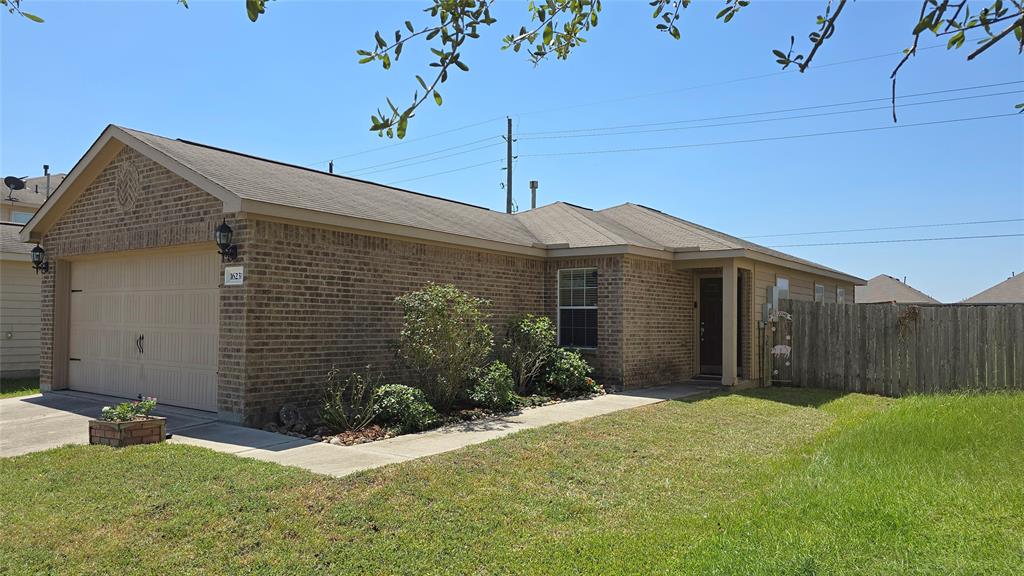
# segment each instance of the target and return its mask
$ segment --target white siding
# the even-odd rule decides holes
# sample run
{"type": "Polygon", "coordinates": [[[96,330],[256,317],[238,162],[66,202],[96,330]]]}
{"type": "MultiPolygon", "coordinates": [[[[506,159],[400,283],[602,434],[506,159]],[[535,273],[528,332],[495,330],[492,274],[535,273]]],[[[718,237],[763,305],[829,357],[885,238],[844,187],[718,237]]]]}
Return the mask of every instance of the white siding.
{"type": "Polygon", "coordinates": [[[39,370],[40,332],[40,276],[36,274],[29,261],[6,261],[0,261],[0,372],[8,374],[39,370]]]}

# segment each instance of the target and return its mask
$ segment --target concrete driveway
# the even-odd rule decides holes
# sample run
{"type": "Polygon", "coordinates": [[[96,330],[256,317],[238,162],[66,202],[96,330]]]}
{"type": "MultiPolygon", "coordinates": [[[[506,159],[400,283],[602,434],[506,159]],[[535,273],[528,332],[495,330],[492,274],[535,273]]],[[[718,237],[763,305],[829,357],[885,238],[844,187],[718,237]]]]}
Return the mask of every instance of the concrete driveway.
{"type": "MultiPolygon", "coordinates": [[[[0,457],[14,456],[70,444],[88,444],[88,420],[99,416],[102,407],[115,404],[125,399],[67,391],[0,400],[0,457]]],[[[172,441],[199,445],[225,452],[235,453],[255,449],[273,451],[285,446],[293,446],[312,443],[292,437],[215,421],[215,415],[209,412],[161,406],[153,413],[167,418],[167,432],[173,435],[172,441]]]]}

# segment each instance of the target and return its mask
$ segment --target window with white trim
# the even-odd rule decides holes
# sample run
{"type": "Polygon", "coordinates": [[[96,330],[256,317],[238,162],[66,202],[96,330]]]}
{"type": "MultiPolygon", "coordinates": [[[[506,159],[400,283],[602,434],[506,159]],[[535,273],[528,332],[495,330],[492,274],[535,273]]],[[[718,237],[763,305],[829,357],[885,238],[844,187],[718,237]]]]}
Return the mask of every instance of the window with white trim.
{"type": "Polygon", "coordinates": [[[11,217],[11,221],[21,224],[24,224],[30,221],[34,213],[30,212],[14,211],[11,217]]]}
{"type": "Polygon", "coordinates": [[[836,291],[836,302],[839,304],[845,304],[845,289],[837,286],[836,291]]]}
{"type": "Polygon", "coordinates": [[[583,269],[564,269],[558,271],[558,341],[560,346],[583,348],[597,348],[597,268],[585,268],[583,269]]]}
{"type": "Polygon", "coordinates": [[[778,298],[783,299],[789,299],[789,283],[788,278],[777,276],[776,283],[778,298]]]}
{"type": "Polygon", "coordinates": [[[824,285],[814,283],[814,302],[820,303],[824,302],[825,289],[824,285]]]}

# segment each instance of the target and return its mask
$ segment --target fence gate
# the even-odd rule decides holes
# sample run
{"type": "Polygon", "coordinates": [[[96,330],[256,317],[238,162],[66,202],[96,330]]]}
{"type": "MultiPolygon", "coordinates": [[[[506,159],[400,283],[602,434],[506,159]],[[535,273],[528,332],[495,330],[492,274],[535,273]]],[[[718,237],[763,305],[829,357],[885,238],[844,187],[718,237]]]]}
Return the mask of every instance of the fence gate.
{"type": "Polygon", "coordinates": [[[793,323],[791,314],[776,308],[767,315],[767,320],[762,323],[762,351],[760,355],[762,363],[762,381],[770,385],[793,385],[793,323]]]}

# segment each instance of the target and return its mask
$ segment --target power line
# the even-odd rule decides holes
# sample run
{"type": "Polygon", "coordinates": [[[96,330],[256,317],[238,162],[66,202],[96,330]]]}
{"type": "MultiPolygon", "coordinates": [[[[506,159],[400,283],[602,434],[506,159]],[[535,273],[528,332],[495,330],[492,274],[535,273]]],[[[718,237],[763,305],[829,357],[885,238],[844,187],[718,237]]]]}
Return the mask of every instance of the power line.
{"type": "Polygon", "coordinates": [[[344,174],[354,174],[375,168],[397,164],[407,161],[433,155],[452,150],[454,150],[498,138],[498,136],[490,136],[458,145],[445,148],[394,160],[350,170],[344,170],[344,174]]]}
{"type": "MultiPolygon", "coordinates": [[[[691,126],[679,126],[668,128],[659,128],[583,134],[571,134],[544,136],[523,136],[523,140],[568,139],[652,133],[668,132],[717,127],[753,124],[819,117],[841,115],[880,110],[890,110],[889,105],[825,112],[751,120],[691,126]]],[[[1000,96],[1024,92],[1024,89],[1004,92],[925,101],[900,105],[904,108],[908,107],[1000,96]]]]}
{"type": "MultiPolygon", "coordinates": [[[[652,127],[685,123],[729,119],[803,111],[852,105],[883,101],[888,102],[892,99],[890,95],[885,97],[799,107],[737,114],[647,123],[588,128],[528,132],[520,133],[520,137],[535,139],[538,135],[570,134],[584,132],[652,127]]],[[[1024,79],[999,83],[947,89],[905,95],[900,97],[902,99],[979,89],[998,87],[1024,83],[1024,79]]],[[[906,106],[920,103],[902,104],[906,106]]]]}
{"type": "Polygon", "coordinates": [[[1014,234],[984,235],[968,236],[945,237],[923,238],[861,241],[820,243],[775,245],[769,247],[774,248],[826,246],[855,245],[892,243],[904,243],[959,240],[978,239],[1005,238],[1012,237],[1024,237],[1024,233],[1016,233],[1014,234]]]}
{"type": "Polygon", "coordinates": [[[407,167],[461,155],[493,147],[498,144],[498,142],[492,143],[462,151],[440,156],[425,159],[396,166],[378,169],[367,172],[363,172],[360,176],[361,177],[376,173],[392,171],[407,167]]]}
{"type": "Polygon", "coordinates": [[[318,161],[305,164],[307,166],[312,166],[326,163],[334,160],[338,160],[367,154],[381,151],[405,144],[429,139],[478,126],[504,118],[504,116],[500,116],[460,126],[439,132],[424,136],[405,140],[405,139],[387,145],[363,150],[318,161]]]}
{"type": "MultiPolygon", "coordinates": [[[[728,80],[720,81],[661,91],[589,102],[559,107],[535,110],[521,113],[523,115],[538,114],[625,101],[714,87],[722,86],[741,82],[790,74],[799,72],[797,68],[793,68],[769,73],[749,76],[728,80]]],[[[903,50],[890,52],[817,65],[807,70],[827,68],[877,59],[895,56],[904,54],[903,50]]],[[[916,52],[946,47],[945,43],[918,48],[916,52]]]]}
{"type": "MultiPolygon", "coordinates": [[[[518,116],[543,113],[571,108],[584,107],[680,92],[725,85],[793,73],[797,69],[789,69],[775,72],[669,90],[578,104],[566,107],[536,110],[514,114],[518,116]]],[[[313,166],[327,163],[331,161],[344,159],[386,150],[405,144],[424,140],[479,126],[491,122],[503,119],[506,115],[502,115],[471,123],[428,135],[392,143],[388,145],[366,149],[305,164],[307,166],[313,166]]],[[[811,70],[834,67],[903,54],[901,51],[891,52],[821,64],[816,64],[811,70]]],[[[944,43],[931,46],[918,47],[917,52],[946,47],[944,43]]]]}
{"type": "Polygon", "coordinates": [[[484,162],[440,172],[433,173],[411,178],[388,182],[387,185],[393,185],[405,182],[409,182],[446,174],[470,169],[490,164],[494,164],[499,162],[498,159],[484,162]]]}
{"type": "Polygon", "coordinates": [[[1012,219],[982,220],[976,221],[952,222],[928,224],[906,225],[865,228],[831,230],[775,234],[746,235],[740,237],[749,239],[753,238],[784,237],[841,233],[891,230],[904,229],[912,229],[971,225],[1022,222],[1024,218],[1014,218],[1012,219]]]}
{"type": "Polygon", "coordinates": [[[1022,114],[1016,113],[1001,114],[941,120],[915,123],[834,131],[748,139],[712,142],[660,146],[560,152],[524,154],[520,157],[555,157],[653,151],[716,146],[786,140],[824,136],[859,133],[899,129],[932,125],[957,123],[1005,117],[1013,117],[1024,118],[1022,114]]]}

